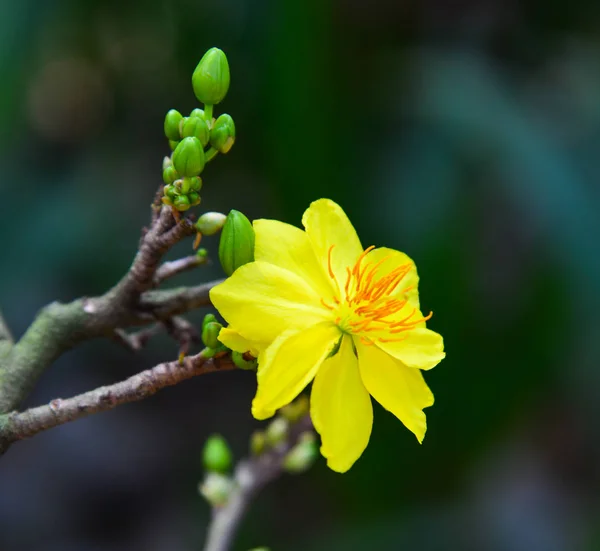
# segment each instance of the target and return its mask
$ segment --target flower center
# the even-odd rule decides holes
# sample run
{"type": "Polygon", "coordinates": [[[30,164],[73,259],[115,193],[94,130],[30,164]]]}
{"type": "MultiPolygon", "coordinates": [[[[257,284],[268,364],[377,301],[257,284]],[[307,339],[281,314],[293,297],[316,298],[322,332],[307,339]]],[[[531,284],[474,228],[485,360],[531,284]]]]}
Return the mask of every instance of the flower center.
{"type": "Polygon", "coordinates": [[[426,321],[432,317],[432,313],[423,317],[417,308],[409,305],[407,294],[414,286],[401,287],[402,281],[411,269],[411,264],[404,264],[382,274],[380,268],[392,255],[385,257],[377,261],[369,262],[364,259],[375,246],[370,246],[362,253],[353,267],[347,267],[345,284],[342,289],[333,271],[331,258],[334,244],[328,250],[328,272],[338,292],[333,298],[335,305],[329,305],[321,298],[321,303],[327,308],[335,312],[337,316],[335,322],[343,332],[359,335],[363,344],[374,344],[374,340],[381,342],[400,341],[407,337],[403,333],[426,321]]]}

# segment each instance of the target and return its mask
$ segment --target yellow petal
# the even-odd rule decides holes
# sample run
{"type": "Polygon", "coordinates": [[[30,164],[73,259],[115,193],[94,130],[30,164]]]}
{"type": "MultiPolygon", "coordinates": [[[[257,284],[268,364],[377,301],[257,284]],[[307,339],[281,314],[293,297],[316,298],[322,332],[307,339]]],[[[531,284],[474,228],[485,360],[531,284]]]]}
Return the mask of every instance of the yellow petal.
{"type": "Polygon", "coordinates": [[[346,472],[360,456],[368,444],[372,428],[373,414],[370,396],[361,379],[357,359],[353,350],[350,336],[344,336],[338,353],[324,361],[316,376],[311,392],[311,418],[322,439],[321,453],[327,460],[328,465],[333,471],[346,472]]]}
{"type": "Polygon", "coordinates": [[[434,401],[433,395],[427,386],[420,371],[406,366],[375,346],[363,345],[358,338],[354,340],[358,354],[359,368],[363,382],[371,395],[386,409],[391,412],[422,442],[426,431],[426,418],[422,409],[432,405],[434,401]]]}
{"type": "Polygon", "coordinates": [[[210,298],[213,304],[228,323],[247,340],[269,343],[287,329],[302,329],[330,318],[332,313],[320,304],[320,296],[298,276],[291,272],[270,264],[256,261],[245,265],[236,270],[233,275],[210,291],[210,298]]]}
{"type": "Polygon", "coordinates": [[[328,199],[321,199],[312,203],[304,213],[302,221],[319,261],[327,274],[329,263],[329,250],[333,246],[331,253],[331,265],[339,286],[343,288],[346,278],[346,267],[352,268],[363,251],[360,241],[353,226],[340,206],[328,199]]]}
{"type": "MultiPolygon", "coordinates": [[[[374,265],[381,261],[382,262],[378,269],[375,277],[378,279],[385,276],[395,269],[402,266],[409,265],[410,269],[390,295],[394,297],[405,294],[411,306],[419,309],[419,302],[418,287],[419,279],[416,267],[414,261],[404,253],[396,250],[384,247],[380,247],[369,252],[361,262],[361,266],[365,267],[369,264],[374,265]],[[403,291],[407,289],[410,289],[405,293],[403,291]]],[[[398,313],[399,319],[404,318],[410,312],[407,308],[398,313]]]]}
{"type": "Polygon", "coordinates": [[[339,329],[330,322],[318,324],[301,331],[287,331],[283,333],[259,356],[257,377],[258,385],[257,393],[252,404],[252,413],[256,419],[265,419],[273,415],[275,411],[291,402],[306,386],[313,378],[321,365],[341,336],[339,329]]]}
{"type": "Polygon", "coordinates": [[[331,297],[334,291],[331,280],[327,276],[317,259],[308,235],[300,229],[288,224],[274,220],[259,219],[254,221],[255,239],[255,260],[264,261],[288,270],[300,276],[321,296],[325,299],[331,297]]]}
{"type": "Polygon", "coordinates": [[[393,342],[380,342],[376,340],[376,345],[384,351],[411,368],[416,368],[426,370],[433,368],[445,357],[443,339],[441,335],[427,328],[420,327],[403,333],[387,336],[404,338],[404,340],[393,342]]]}
{"type": "Polygon", "coordinates": [[[219,334],[218,340],[232,350],[242,353],[249,351],[253,356],[257,357],[261,351],[267,347],[268,343],[253,342],[248,340],[241,336],[239,332],[230,327],[222,328],[219,334]]]}

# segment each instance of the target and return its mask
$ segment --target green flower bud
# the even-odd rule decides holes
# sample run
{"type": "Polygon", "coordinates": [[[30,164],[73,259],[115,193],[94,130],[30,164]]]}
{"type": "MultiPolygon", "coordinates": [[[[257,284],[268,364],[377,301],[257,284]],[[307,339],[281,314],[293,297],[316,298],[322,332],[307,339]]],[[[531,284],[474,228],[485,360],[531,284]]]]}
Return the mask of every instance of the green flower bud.
{"type": "Polygon", "coordinates": [[[208,144],[210,135],[208,127],[204,119],[197,117],[188,117],[182,127],[182,138],[191,137],[195,137],[199,139],[203,147],[208,144]]]}
{"type": "Polygon", "coordinates": [[[243,370],[255,371],[258,367],[257,358],[245,359],[244,354],[236,351],[232,351],[231,355],[233,363],[239,368],[243,370]]]}
{"type": "Polygon", "coordinates": [[[213,235],[219,232],[223,227],[227,219],[227,216],[218,212],[207,212],[200,216],[195,225],[195,229],[204,235],[213,235]]]}
{"type": "Polygon", "coordinates": [[[165,135],[169,140],[176,141],[180,139],[179,125],[183,115],[176,110],[172,109],[167,112],[164,123],[164,129],[165,135]]]}
{"type": "Polygon", "coordinates": [[[210,48],[204,55],[197,66],[192,77],[192,84],[195,95],[199,101],[205,104],[212,105],[220,103],[225,97],[229,88],[230,82],[230,74],[228,61],[226,56],[223,51],[217,48],[210,48]]]}
{"type": "Polygon", "coordinates": [[[256,456],[260,455],[265,451],[266,447],[266,435],[264,431],[256,431],[251,435],[250,442],[250,451],[252,455],[256,456]]]}
{"type": "Polygon", "coordinates": [[[188,194],[192,189],[192,178],[188,177],[185,177],[175,182],[176,187],[180,190],[182,194],[188,194]]]}
{"type": "Polygon", "coordinates": [[[163,162],[162,167],[163,171],[169,167],[173,166],[172,165],[172,161],[170,157],[169,156],[165,156],[163,159],[163,162]]]}
{"type": "Polygon", "coordinates": [[[165,184],[171,184],[176,181],[179,177],[178,173],[177,172],[173,166],[169,166],[163,170],[163,180],[165,184]]]}
{"type": "Polygon", "coordinates": [[[172,158],[173,164],[178,173],[183,176],[196,176],[202,172],[205,163],[203,147],[200,141],[195,137],[186,137],[179,143],[173,153],[172,158]]]}
{"type": "Polygon", "coordinates": [[[173,202],[172,201],[169,197],[165,196],[164,195],[161,199],[161,202],[165,205],[169,206],[173,206],[173,202]]]}
{"type": "Polygon", "coordinates": [[[297,474],[307,471],[314,463],[318,455],[318,449],[315,435],[311,432],[305,432],[300,437],[298,442],[283,459],[282,465],[283,469],[290,473],[297,474]]]}
{"type": "Polygon", "coordinates": [[[202,180],[200,177],[196,176],[191,178],[191,190],[197,192],[201,191],[202,185],[202,180]]]}
{"type": "Polygon", "coordinates": [[[235,482],[229,477],[220,473],[213,472],[209,472],[206,476],[204,480],[199,486],[199,492],[207,501],[212,507],[219,507],[225,505],[235,488],[235,482]]]}
{"type": "Polygon", "coordinates": [[[278,413],[289,421],[293,423],[297,422],[301,418],[309,412],[309,401],[307,395],[302,395],[291,403],[281,409],[278,413]]]}
{"type": "Polygon", "coordinates": [[[204,318],[203,317],[202,328],[203,328],[208,324],[212,322],[216,322],[217,320],[216,316],[213,314],[206,314],[204,318]]]}
{"type": "Polygon", "coordinates": [[[218,339],[219,334],[223,326],[218,322],[214,321],[203,325],[201,337],[204,344],[207,348],[215,349],[219,347],[221,344],[218,339]]]}
{"type": "Polygon", "coordinates": [[[206,442],[203,451],[203,460],[204,468],[209,471],[224,473],[230,470],[232,463],[232,453],[225,439],[220,434],[214,434],[209,437],[206,442]]]}
{"type": "Polygon", "coordinates": [[[179,194],[179,192],[177,189],[173,184],[170,184],[165,186],[163,191],[165,196],[169,198],[172,202],[179,194]]]}
{"type": "Polygon", "coordinates": [[[181,142],[178,140],[169,140],[169,145],[172,151],[176,149],[177,145],[181,142]]]}
{"type": "Polygon", "coordinates": [[[225,154],[231,149],[235,141],[236,133],[234,121],[230,115],[226,114],[221,114],[216,120],[213,127],[210,132],[210,143],[218,152],[225,154]]]}
{"type": "Polygon", "coordinates": [[[179,211],[185,211],[189,209],[191,205],[190,206],[190,201],[186,195],[179,195],[174,198],[173,199],[173,204],[175,208],[179,211]]]}
{"type": "Polygon", "coordinates": [[[202,119],[205,120],[205,115],[204,110],[203,110],[199,108],[194,108],[190,114],[190,117],[197,117],[202,119]]]}
{"type": "Polygon", "coordinates": [[[200,248],[196,251],[196,255],[199,259],[203,259],[201,260],[207,259],[208,255],[208,252],[206,248],[200,248]]]}
{"type": "Polygon", "coordinates": [[[266,441],[269,446],[275,447],[286,439],[289,429],[289,422],[284,418],[280,417],[276,417],[268,426],[266,432],[266,441]]]}
{"type": "Polygon", "coordinates": [[[196,206],[200,204],[201,203],[201,199],[200,195],[196,192],[191,190],[188,196],[191,206],[196,206]]]}
{"type": "Polygon", "coordinates": [[[231,210],[223,227],[219,247],[219,258],[224,271],[229,276],[239,267],[254,260],[254,254],[255,234],[252,225],[246,216],[237,210],[231,210]]]}

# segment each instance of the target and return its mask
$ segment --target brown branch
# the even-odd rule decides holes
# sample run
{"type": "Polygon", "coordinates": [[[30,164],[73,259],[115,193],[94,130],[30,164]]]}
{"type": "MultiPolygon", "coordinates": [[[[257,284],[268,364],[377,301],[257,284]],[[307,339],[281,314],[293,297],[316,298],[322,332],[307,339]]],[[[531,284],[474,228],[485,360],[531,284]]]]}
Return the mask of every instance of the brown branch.
{"type": "Polygon", "coordinates": [[[154,277],[154,284],[157,286],[166,280],[186,271],[188,271],[197,267],[208,263],[208,257],[204,257],[196,255],[190,255],[176,260],[163,263],[157,270],[154,277]]]}
{"type": "Polygon", "coordinates": [[[52,303],[43,309],[21,339],[4,356],[0,356],[0,413],[14,410],[28,394],[43,371],[64,352],[82,341],[103,336],[111,337],[116,329],[153,323],[208,303],[208,291],[213,284],[202,285],[187,289],[176,289],[168,291],[149,291],[154,284],[154,277],[164,255],[175,244],[185,237],[195,233],[191,219],[186,219],[176,222],[169,207],[163,207],[148,231],[143,235],[139,250],[128,272],[118,284],[101,297],[76,300],[70,304],[52,303]]]}
{"type": "Polygon", "coordinates": [[[194,356],[185,358],[182,364],[177,361],[163,363],[115,384],[102,387],[68,399],[56,399],[47,404],[21,412],[13,412],[0,416],[0,455],[15,441],[31,437],[43,431],[92,414],[110,410],[120,405],[148,398],[163,388],[174,385],[193,377],[217,371],[233,370],[235,366],[227,355],[221,358],[208,358],[202,352],[194,356]]]}
{"type": "Polygon", "coordinates": [[[244,459],[237,464],[234,477],[235,487],[224,506],[213,507],[212,516],[204,551],[228,551],[232,545],[239,526],[252,500],[264,486],[278,477],[283,473],[283,462],[287,454],[296,444],[303,433],[312,429],[312,423],[309,415],[307,414],[291,426],[288,435],[284,442],[258,456],[244,459]]]}

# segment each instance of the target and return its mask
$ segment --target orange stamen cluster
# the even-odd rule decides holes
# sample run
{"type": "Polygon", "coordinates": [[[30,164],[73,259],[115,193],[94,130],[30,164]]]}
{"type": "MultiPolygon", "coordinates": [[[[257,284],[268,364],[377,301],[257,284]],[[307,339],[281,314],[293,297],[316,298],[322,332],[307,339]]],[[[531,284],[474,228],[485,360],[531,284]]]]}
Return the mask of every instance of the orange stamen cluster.
{"type": "MultiPolygon", "coordinates": [[[[431,318],[432,313],[426,316],[416,316],[418,309],[412,306],[410,313],[400,320],[390,317],[399,312],[407,306],[408,302],[406,295],[413,287],[407,286],[400,292],[396,292],[403,279],[409,272],[411,268],[410,263],[399,266],[382,276],[378,277],[379,269],[390,257],[386,257],[374,263],[366,263],[363,267],[363,263],[369,252],[375,248],[371,245],[359,257],[353,268],[346,268],[347,275],[344,287],[345,302],[351,309],[353,313],[358,319],[352,319],[345,324],[350,332],[361,335],[361,343],[368,344],[374,344],[364,333],[383,330],[390,335],[400,334],[431,318]]],[[[331,258],[334,244],[328,250],[328,272],[340,294],[340,286],[333,271],[331,258]]],[[[330,306],[321,299],[321,303],[329,309],[334,310],[341,304],[340,298],[334,296],[335,306],[330,306]]],[[[404,340],[405,336],[394,337],[389,338],[377,338],[381,342],[391,342],[404,340]]],[[[336,323],[341,322],[338,316],[336,323]]]]}

